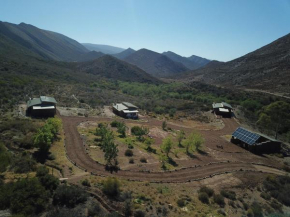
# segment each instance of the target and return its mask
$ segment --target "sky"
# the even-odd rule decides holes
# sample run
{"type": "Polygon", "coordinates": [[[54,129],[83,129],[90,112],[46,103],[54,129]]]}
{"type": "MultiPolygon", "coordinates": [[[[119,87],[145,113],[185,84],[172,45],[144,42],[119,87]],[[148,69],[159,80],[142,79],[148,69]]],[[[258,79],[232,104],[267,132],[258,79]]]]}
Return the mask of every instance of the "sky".
{"type": "Polygon", "coordinates": [[[130,47],[136,50],[146,48],[158,52],[171,51],[186,57],[193,55],[204,57],[212,60],[227,61],[234,59],[253,51],[285,35],[290,33],[290,0],[170,0],[52,0],[0,0],[0,21],[10,22],[18,24],[22,22],[33,25],[39,28],[61,33],[82,43],[105,44],[125,48],[130,47]]]}

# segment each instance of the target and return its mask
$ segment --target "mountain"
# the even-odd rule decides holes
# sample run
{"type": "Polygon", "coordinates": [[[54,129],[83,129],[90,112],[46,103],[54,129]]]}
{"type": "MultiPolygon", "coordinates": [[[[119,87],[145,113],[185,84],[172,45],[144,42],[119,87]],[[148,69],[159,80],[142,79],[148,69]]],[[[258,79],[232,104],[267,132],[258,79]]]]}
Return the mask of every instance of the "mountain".
{"type": "Polygon", "coordinates": [[[187,80],[198,80],[207,83],[228,86],[237,86],[248,89],[252,89],[265,90],[273,92],[286,93],[290,94],[290,34],[288,34],[263,47],[241,57],[225,63],[220,62],[210,63],[202,68],[192,71],[183,76],[182,79],[187,80]]]}
{"type": "Polygon", "coordinates": [[[141,49],[137,51],[126,57],[124,60],[125,61],[132,64],[137,66],[145,71],[150,74],[156,77],[166,77],[180,73],[189,70],[182,64],[174,61],[170,59],[166,56],[150,50],[145,49],[141,49]]]}
{"type": "Polygon", "coordinates": [[[189,60],[197,65],[198,67],[199,68],[206,65],[207,64],[212,60],[208,60],[208,59],[193,55],[187,58],[189,59],[189,60]]]}
{"type": "Polygon", "coordinates": [[[105,55],[93,61],[81,63],[79,63],[77,67],[78,71],[95,75],[111,79],[118,80],[136,82],[156,83],[161,83],[159,80],[153,77],[137,67],[127,63],[109,55],[105,55]]]}
{"type": "Polygon", "coordinates": [[[95,51],[91,51],[80,55],[77,60],[79,62],[89,61],[92,60],[96,59],[105,55],[104,53],[95,51]]]}
{"type": "Polygon", "coordinates": [[[4,22],[0,22],[0,34],[2,41],[6,47],[18,47],[18,52],[23,52],[28,53],[33,56],[37,56],[46,59],[62,61],[74,61],[82,54],[83,54],[89,51],[82,45],[76,41],[72,39],[61,34],[50,31],[40,29],[34,26],[23,23],[18,24],[20,25],[4,22]]]}
{"type": "Polygon", "coordinates": [[[127,49],[119,53],[111,55],[119,59],[123,60],[124,59],[135,52],[136,52],[136,51],[130,48],[127,49]]]}
{"type": "Polygon", "coordinates": [[[93,44],[89,43],[82,43],[83,46],[87,49],[91,51],[96,51],[101,52],[105,54],[116,54],[121,52],[125,50],[126,49],[121,48],[108,45],[93,44]]]}
{"type": "Polygon", "coordinates": [[[172,60],[176,62],[178,62],[182,64],[189,69],[196,69],[201,67],[205,65],[211,61],[197,56],[193,56],[186,58],[188,57],[183,57],[173,52],[169,51],[161,53],[166,56],[172,60]]]}

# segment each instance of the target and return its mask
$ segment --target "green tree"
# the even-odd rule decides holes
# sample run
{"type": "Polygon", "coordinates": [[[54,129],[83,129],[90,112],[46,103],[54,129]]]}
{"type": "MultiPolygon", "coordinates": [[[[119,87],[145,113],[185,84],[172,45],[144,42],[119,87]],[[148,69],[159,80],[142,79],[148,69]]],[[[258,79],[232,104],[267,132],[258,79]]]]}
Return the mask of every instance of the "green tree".
{"type": "Polygon", "coordinates": [[[177,135],[178,145],[178,146],[182,146],[181,145],[182,140],[185,138],[185,132],[182,130],[180,130],[177,135]]]}
{"type": "Polygon", "coordinates": [[[49,150],[53,141],[54,136],[49,125],[44,125],[43,127],[39,129],[34,138],[34,145],[40,149],[38,150],[42,153],[47,153],[49,150]]]}
{"type": "Polygon", "coordinates": [[[169,154],[173,146],[173,143],[170,137],[166,137],[168,138],[163,139],[161,147],[162,151],[163,151],[165,152],[167,157],[169,158],[169,154]]]}
{"type": "Polygon", "coordinates": [[[164,121],[162,123],[162,128],[165,132],[167,129],[167,123],[168,122],[164,121]]]}
{"type": "Polygon", "coordinates": [[[56,137],[60,129],[62,124],[61,119],[54,117],[56,118],[51,118],[47,119],[46,124],[50,126],[51,133],[55,136],[53,137],[56,137]]]}
{"type": "Polygon", "coordinates": [[[195,148],[197,150],[199,150],[201,146],[204,142],[204,138],[198,133],[196,132],[194,132],[190,134],[188,138],[185,139],[184,144],[186,148],[186,153],[189,154],[189,150],[195,148]]]}
{"type": "Polygon", "coordinates": [[[13,192],[11,196],[10,207],[12,213],[17,213],[22,214],[26,216],[31,216],[39,213],[43,211],[48,203],[49,198],[49,194],[48,193],[38,180],[38,179],[34,178],[32,179],[23,179],[15,183],[13,187],[13,192]]]}
{"type": "Polygon", "coordinates": [[[105,160],[106,158],[107,165],[112,165],[112,160],[114,160],[116,164],[116,159],[118,155],[118,149],[116,144],[114,144],[114,136],[112,131],[107,131],[105,135],[104,136],[102,143],[102,150],[103,150],[105,154],[104,153],[105,160]]]}
{"type": "Polygon", "coordinates": [[[121,136],[123,138],[127,137],[126,136],[126,126],[123,122],[121,123],[117,126],[117,131],[121,136]]]}
{"type": "Polygon", "coordinates": [[[267,128],[271,130],[274,130],[275,134],[275,138],[277,139],[279,131],[288,127],[289,127],[290,123],[290,104],[286,102],[280,101],[276,101],[278,102],[271,103],[270,105],[263,107],[263,108],[259,116],[259,119],[257,123],[260,126],[267,128]]]}
{"type": "Polygon", "coordinates": [[[103,192],[108,195],[114,197],[119,195],[121,190],[120,191],[121,184],[119,180],[117,178],[113,177],[108,177],[103,183],[103,192]]]}

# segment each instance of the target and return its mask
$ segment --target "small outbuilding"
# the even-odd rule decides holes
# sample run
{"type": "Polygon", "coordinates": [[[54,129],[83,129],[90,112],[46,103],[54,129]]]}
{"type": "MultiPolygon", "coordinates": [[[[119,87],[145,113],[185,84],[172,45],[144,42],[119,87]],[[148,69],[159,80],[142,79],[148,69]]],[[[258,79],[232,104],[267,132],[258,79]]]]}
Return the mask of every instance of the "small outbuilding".
{"type": "Polygon", "coordinates": [[[40,96],[40,98],[34,98],[27,101],[27,106],[26,115],[34,117],[53,117],[56,113],[56,105],[57,103],[54,97],[40,96]]]}
{"type": "Polygon", "coordinates": [[[132,104],[133,103],[125,102],[121,102],[123,103],[119,103],[113,104],[113,111],[115,114],[120,116],[126,118],[138,119],[138,107],[132,104]]]}
{"type": "Polygon", "coordinates": [[[213,112],[217,115],[219,115],[225,117],[231,117],[232,115],[232,106],[229,104],[225,102],[220,102],[222,103],[214,103],[212,104],[213,110],[213,112]]]}
{"type": "Polygon", "coordinates": [[[281,142],[278,141],[267,136],[263,134],[254,133],[241,127],[240,127],[236,129],[236,130],[232,135],[231,142],[252,152],[255,153],[259,154],[264,153],[272,153],[279,152],[281,148],[281,142]]]}

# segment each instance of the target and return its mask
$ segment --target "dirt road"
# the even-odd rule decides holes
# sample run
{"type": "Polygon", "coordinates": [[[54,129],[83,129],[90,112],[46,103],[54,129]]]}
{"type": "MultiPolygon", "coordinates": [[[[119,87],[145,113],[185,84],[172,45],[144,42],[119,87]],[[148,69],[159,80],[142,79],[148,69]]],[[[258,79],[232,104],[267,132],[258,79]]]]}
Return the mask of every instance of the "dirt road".
{"type": "MultiPolygon", "coordinates": [[[[159,172],[149,172],[137,171],[121,170],[111,173],[105,170],[104,166],[94,161],[87,153],[80,135],[77,130],[77,126],[82,122],[89,121],[109,121],[112,119],[106,118],[94,118],[90,117],[86,118],[82,117],[67,117],[61,116],[62,121],[65,134],[65,145],[68,158],[77,166],[89,173],[102,176],[116,176],[120,178],[137,181],[162,182],[178,183],[179,182],[197,181],[203,179],[212,177],[216,175],[241,171],[262,171],[271,173],[275,173],[278,171],[265,167],[255,167],[251,162],[251,158],[244,161],[234,162],[236,161],[226,161],[209,163],[202,165],[197,165],[173,171],[159,172]]],[[[221,137],[221,135],[230,134],[239,125],[232,119],[224,119],[225,126],[222,130],[210,131],[200,131],[205,137],[206,141],[206,145],[213,148],[220,144],[231,147],[237,151],[245,152],[242,149],[229,143],[221,137]]],[[[152,120],[152,123],[156,124],[156,120],[152,120]]],[[[150,124],[150,119],[149,121],[145,124],[150,124]]],[[[161,121],[157,124],[161,125],[161,121]]],[[[128,120],[127,123],[132,121],[128,120]]]]}

